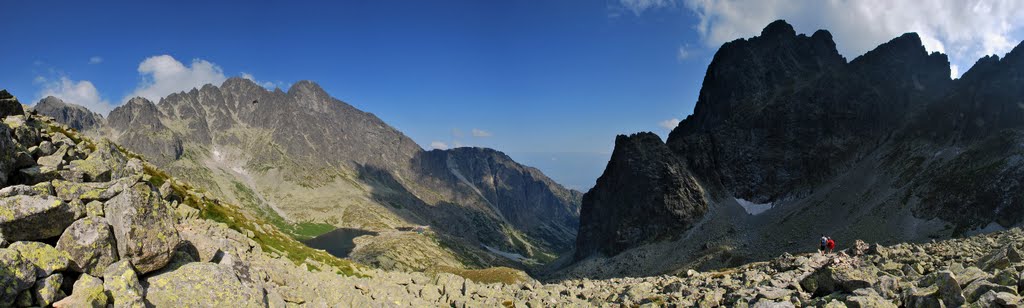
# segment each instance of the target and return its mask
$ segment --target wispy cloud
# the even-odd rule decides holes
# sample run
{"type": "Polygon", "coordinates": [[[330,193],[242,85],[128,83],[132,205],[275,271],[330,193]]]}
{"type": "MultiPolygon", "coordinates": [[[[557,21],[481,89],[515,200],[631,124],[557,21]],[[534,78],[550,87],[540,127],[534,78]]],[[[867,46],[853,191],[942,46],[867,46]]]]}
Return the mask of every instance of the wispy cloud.
{"type": "Polygon", "coordinates": [[[431,141],[430,147],[433,149],[445,150],[449,148],[447,144],[443,142],[439,141],[433,141],[432,143],[431,141]]]}
{"type": "Polygon", "coordinates": [[[226,78],[222,70],[218,65],[202,59],[193,59],[188,67],[169,55],[158,55],[146,59],[139,64],[138,71],[142,76],[142,82],[133,92],[123,99],[124,102],[133,97],[140,96],[155,102],[161,98],[172,93],[200,87],[206,84],[220,85],[226,78]]]}
{"type": "Polygon", "coordinates": [[[104,60],[102,57],[98,56],[94,56],[89,58],[88,64],[99,64],[103,62],[104,60]]]}
{"type": "Polygon", "coordinates": [[[286,88],[286,84],[282,82],[278,81],[279,82],[263,81],[257,80],[252,74],[244,72],[243,71],[240,75],[242,78],[250,80],[259,85],[267,89],[272,90],[275,88],[286,88]]]}
{"type": "Polygon", "coordinates": [[[637,15],[641,14],[648,10],[661,8],[668,7],[675,5],[675,1],[671,0],[621,0],[620,2],[623,7],[637,15]]]}
{"type": "Polygon", "coordinates": [[[673,119],[669,119],[658,122],[658,126],[668,130],[671,130],[678,126],[678,123],[681,121],[677,118],[671,118],[673,119]]]}
{"type": "Polygon", "coordinates": [[[106,100],[102,98],[99,92],[92,82],[87,80],[80,80],[76,81],[64,76],[54,79],[38,76],[33,80],[42,88],[38,94],[39,100],[48,96],[55,96],[66,102],[83,106],[97,113],[106,114],[114,107],[106,100]]]}
{"type": "Polygon", "coordinates": [[[677,59],[681,61],[684,60],[689,59],[692,54],[691,47],[687,44],[682,46],[681,45],[678,49],[677,54],[677,59]]]}
{"type": "Polygon", "coordinates": [[[481,138],[490,137],[494,135],[490,132],[480,129],[476,128],[472,128],[471,133],[473,137],[479,137],[481,138]]]}

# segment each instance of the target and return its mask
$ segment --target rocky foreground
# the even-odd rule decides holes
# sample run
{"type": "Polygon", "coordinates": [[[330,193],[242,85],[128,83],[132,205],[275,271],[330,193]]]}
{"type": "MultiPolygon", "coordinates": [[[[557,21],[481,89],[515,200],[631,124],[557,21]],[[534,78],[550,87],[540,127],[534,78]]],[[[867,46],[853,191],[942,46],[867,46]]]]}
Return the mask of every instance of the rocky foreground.
{"type": "Polygon", "coordinates": [[[0,307],[106,307],[208,307],[372,306],[457,307],[630,306],[887,307],[1019,306],[1024,262],[1018,250],[1024,234],[1020,229],[934,243],[881,246],[856,242],[854,247],[828,257],[814,254],[784,255],[773,260],[715,272],[700,273],[691,271],[684,275],[599,280],[577,279],[545,284],[528,278],[506,283],[478,283],[494,279],[485,270],[471,275],[411,273],[378,271],[323,257],[324,253],[288,247],[271,225],[250,221],[251,217],[233,216],[227,207],[172,179],[161,178],[152,165],[106,141],[93,142],[47,118],[26,111],[14,98],[0,91],[0,206],[0,307]]]}

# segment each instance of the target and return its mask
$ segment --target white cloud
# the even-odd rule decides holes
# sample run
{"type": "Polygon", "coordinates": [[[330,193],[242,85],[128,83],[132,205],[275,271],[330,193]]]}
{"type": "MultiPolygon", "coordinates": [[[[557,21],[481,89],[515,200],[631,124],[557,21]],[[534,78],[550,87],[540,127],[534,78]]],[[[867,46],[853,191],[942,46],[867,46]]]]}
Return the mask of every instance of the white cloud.
{"type": "Polygon", "coordinates": [[[433,149],[445,150],[448,149],[448,145],[446,143],[439,141],[433,141],[432,143],[431,141],[430,147],[433,149]]]}
{"type": "Polygon", "coordinates": [[[98,64],[103,62],[103,58],[98,56],[93,56],[92,58],[91,56],[88,62],[90,64],[98,64]]]}
{"type": "Polygon", "coordinates": [[[471,131],[472,137],[489,137],[493,136],[493,134],[487,131],[475,128],[471,129],[471,131]]]}
{"type": "Polygon", "coordinates": [[[692,54],[692,53],[688,44],[687,45],[681,46],[679,48],[677,52],[677,59],[681,61],[689,58],[692,54]]]}
{"type": "Polygon", "coordinates": [[[1024,1],[944,0],[924,1],[854,0],[641,0],[620,0],[621,4],[639,15],[644,11],[681,5],[695,13],[700,21],[695,28],[708,48],[718,48],[721,44],[739,38],[746,38],[758,35],[765,25],[777,19],[786,19],[800,33],[812,33],[818,29],[825,29],[831,32],[840,52],[850,60],[897,36],[907,32],[917,32],[928,51],[939,51],[949,55],[951,64],[963,68],[972,66],[978,58],[992,54],[1003,55],[1020,42],[1024,19],[1024,1]]]}
{"type": "Polygon", "coordinates": [[[98,91],[91,81],[85,80],[75,81],[63,76],[56,80],[52,80],[39,76],[33,80],[43,88],[39,93],[39,100],[48,96],[55,96],[66,102],[84,106],[92,111],[105,115],[112,109],[112,105],[104,99],[102,99],[98,91]]]}
{"type": "Polygon", "coordinates": [[[205,60],[193,59],[189,67],[168,55],[160,55],[147,58],[138,66],[138,72],[144,77],[139,86],[129,95],[122,100],[126,101],[134,96],[141,96],[155,102],[168,94],[200,87],[206,84],[220,85],[226,78],[221,68],[215,64],[205,60]]]}
{"type": "Polygon", "coordinates": [[[662,8],[671,6],[675,5],[673,0],[620,0],[622,6],[628,10],[632,11],[634,14],[639,15],[648,10],[662,8]]]}
{"type": "Polygon", "coordinates": [[[283,84],[285,83],[281,82],[259,81],[251,74],[244,72],[240,74],[242,78],[250,80],[259,85],[267,89],[272,90],[277,87],[284,88],[283,84]]]}
{"type": "Polygon", "coordinates": [[[453,137],[458,138],[462,138],[464,135],[463,131],[457,128],[453,128],[451,133],[453,137]]]}
{"type": "Polygon", "coordinates": [[[456,148],[468,146],[457,140],[456,140],[454,141],[453,142],[453,147],[456,148]]]}
{"type": "Polygon", "coordinates": [[[681,121],[677,118],[671,118],[673,119],[669,119],[658,122],[659,126],[665,129],[671,130],[678,126],[678,123],[681,121]]]}

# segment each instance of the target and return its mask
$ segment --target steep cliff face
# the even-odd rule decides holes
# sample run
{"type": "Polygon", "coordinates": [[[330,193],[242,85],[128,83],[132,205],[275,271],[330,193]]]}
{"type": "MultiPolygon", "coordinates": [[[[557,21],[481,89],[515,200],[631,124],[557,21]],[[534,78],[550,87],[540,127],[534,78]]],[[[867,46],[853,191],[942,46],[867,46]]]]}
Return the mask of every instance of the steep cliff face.
{"type": "Polygon", "coordinates": [[[594,188],[584,196],[583,207],[580,217],[580,228],[576,243],[576,258],[581,259],[596,253],[614,255],[626,249],[679,234],[690,227],[707,212],[707,203],[704,192],[681,162],[654,133],[639,133],[627,137],[621,135],[616,138],[615,148],[607,168],[598,180],[594,188]]]}
{"type": "Polygon", "coordinates": [[[567,189],[559,185],[535,168],[520,165],[503,153],[491,149],[471,147],[463,147],[447,150],[434,150],[424,153],[416,160],[418,172],[449,183],[458,183],[461,194],[458,198],[464,200],[480,197],[490,206],[494,208],[502,220],[521,230],[530,237],[539,239],[545,250],[564,252],[570,249],[574,243],[579,222],[579,206],[582,193],[567,189]]]}
{"type": "MultiPolygon", "coordinates": [[[[708,68],[694,111],[671,132],[665,145],[709,197],[707,211],[694,212],[694,217],[630,222],[629,226],[671,230],[667,236],[654,232],[630,240],[640,249],[627,249],[599,237],[585,237],[585,230],[599,229],[633,219],[628,215],[600,220],[587,219],[591,212],[613,213],[613,209],[633,207],[672,195],[643,185],[625,188],[598,183],[584,198],[576,257],[605,249],[604,254],[613,256],[605,264],[630,263],[646,257],[645,266],[623,267],[617,274],[656,274],[684,267],[728,266],[744,260],[761,259],[801,247],[802,238],[825,233],[838,237],[859,237],[882,242],[947,237],[1017,225],[1024,219],[1024,196],[1017,181],[1024,173],[1024,105],[1019,98],[1023,96],[1024,47],[1019,47],[1002,58],[984,57],[960,79],[952,80],[946,55],[926,52],[917,34],[904,34],[847,63],[837,52],[829,33],[821,29],[811,36],[799,35],[782,20],[769,24],[759,36],[723,44],[708,68]],[[694,219],[708,222],[694,229],[694,219]],[[618,196],[601,199],[592,196],[618,196]]],[[[642,164],[660,166],[670,159],[652,160],[637,152],[633,158],[642,164]]],[[[612,158],[605,175],[621,170],[620,160],[612,158]]],[[[663,217],[656,206],[649,217],[663,217]]],[[[676,176],[683,180],[692,177],[684,173],[676,176]]]]}

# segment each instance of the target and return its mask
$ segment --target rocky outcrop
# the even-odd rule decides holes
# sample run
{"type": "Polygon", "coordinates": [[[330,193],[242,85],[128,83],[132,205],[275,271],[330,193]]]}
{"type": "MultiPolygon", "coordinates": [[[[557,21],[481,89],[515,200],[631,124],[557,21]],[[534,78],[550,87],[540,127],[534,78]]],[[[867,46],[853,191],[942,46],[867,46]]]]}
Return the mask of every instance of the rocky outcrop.
{"type": "Polygon", "coordinates": [[[581,224],[576,246],[576,258],[581,259],[596,253],[611,255],[647,242],[678,234],[692,226],[707,210],[708,204],[703,190],[691,176],[684,164],[674,155],[658,136],[651,133],[641,133],[629,136],[618,136],[608,167],[598,180],[594,188],[583,197],[584,205],[580,217],[581,224]]]}
{"type": "Polygon", "coordinates": [[[82,131],[96,129],[103,126],[104,120],[102,116],[89,110],[82,106],[70,103],[66,103],[60,99],[52,96],[47,96],[35,104],[31,109],[42,115],[48,116],[53,118],[57,121],[77,130],[82,131]]]}

